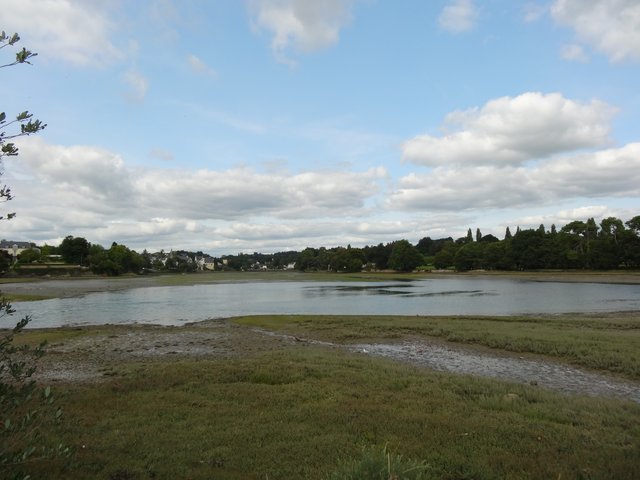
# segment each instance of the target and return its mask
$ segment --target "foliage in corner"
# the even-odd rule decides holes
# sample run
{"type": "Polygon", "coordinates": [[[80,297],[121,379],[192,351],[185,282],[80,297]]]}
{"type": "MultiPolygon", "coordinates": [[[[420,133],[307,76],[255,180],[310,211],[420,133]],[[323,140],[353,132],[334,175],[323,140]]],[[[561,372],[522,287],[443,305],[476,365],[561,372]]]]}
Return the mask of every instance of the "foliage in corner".
{"type": "MultiPolygon", "coordinates": [[[[40,443],[40,436],[46,423],[59,421],[62,411],[54,405],[54,398],[49,387],[40,388],[33,379],[37,359],[43,355],[44,343],[34,347],[27,345],[17,346],[14,342],[15,336],[21,332],[31,320],[28,315],[17,322],[13,328],[0,330],[0,478],[23,479],[31,478],[26,471],[29,464],[46,459],[59,454],[67,455],[70,449],[62,445],[51,447],[40,443]]],[[[19,114],[12,120],[7,120],[6,112],[0,112],[0,162],[6,157],[18,155],[18,148],[9,140],[36,133],[47,126],[34,118],[27,110],[19,114]]],[[[24,49],[17,51],[14,61],[0,66],[2,68],[29,62],[36,54],[24,49]]],[[[15,313],[14,307],[0,294],[0,325],[15,313]]],[[[0,34],[0,49],[16,44],[21,38],[16,34],[7,36],[3,30],[0,34]]],[[[7,185],[0,187],[0,202],[7,202],[13,197],[7,185]]],[[[0,220],[13,218],[15,214],[11,213],[4,216],[0,216],[0,220]]]]}

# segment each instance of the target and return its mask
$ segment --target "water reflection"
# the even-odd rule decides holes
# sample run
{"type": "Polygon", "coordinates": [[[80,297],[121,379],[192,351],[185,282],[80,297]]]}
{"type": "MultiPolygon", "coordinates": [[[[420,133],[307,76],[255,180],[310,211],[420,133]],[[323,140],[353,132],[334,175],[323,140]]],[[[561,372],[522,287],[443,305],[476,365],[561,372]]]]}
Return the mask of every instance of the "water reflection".
{"type": "Polygon", "coordinates": [[[405,289],[407,285],[381,284],[329,284],[331,285],[309,286],[304,288],[305,294],[316,297],[321,296],[348,295],[362,294],[365,295],[412,295],[410,291],[400,289],[405,289]]]}
{"type": "Polygon", "coordinates": [[[304,287],[305,294],[315,297],[324,296],[347,295],[395,295],[414,298],[423,297],[466,295],[472,296],[489,295],[496,295],[498,293],[476,289],[470,290],[454,290],[432,291],[427,292],[415,290],[421,289],[422,286],[417,281],[414,291],[407,290],[407,285],[383,284],[369,284],[363,285],[359,284],[355,285],[350,284],[346,285],[332,285],[312,286],[304,287]]]}

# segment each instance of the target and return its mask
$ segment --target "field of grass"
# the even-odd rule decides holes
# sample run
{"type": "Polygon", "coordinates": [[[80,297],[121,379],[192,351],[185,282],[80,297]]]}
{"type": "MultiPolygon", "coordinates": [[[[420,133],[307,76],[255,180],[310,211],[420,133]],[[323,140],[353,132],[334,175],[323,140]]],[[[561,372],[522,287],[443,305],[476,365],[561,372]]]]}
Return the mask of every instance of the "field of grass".
{"type": "Polygon", "coordinates": [[[287,352],[277,351],[239,359],[189,360],[128,364],[114,370],[108,380],[92,385],[79,385],[56,388],[66,417],[58,436],[78,452],[69,466],[35,466],[34,476],[45,474],[47,478],[206,479],[259,479],[326,478],[345,459],[358,457],[363,447],[386,448],[429,465],[429,478],[468,479],[527,478],[604,478],[631,479],[640,477],[640,406],[631,403],[563,396],[524,386],[419,370],[379,359],[356,357],[322,349],[301,347],[287,352]]]}
{"type": "MultiPolygon", "coordinates": [[[[234,355],[130,357],[125,361],[106,360],[102,377],[94,381],[54,384],[54,391],[65,412],[63,424],[47,433],[53,443],[64,442],[76,451],[72,459],[30,465],[33,478],[88,479],[299,479],[391,478],[385,468],[397,457],[384,457],[385,450],[406,459],[405,465],[419,466],[423,476],[396,478],[459,479],[640,479],[640,405],[620,400],[565,395],[526,385],[442,373],[328,347],[297,342],[278,347],[256,348],[248,339],[234,355]],[[349,472],[381,467],[385,471],[376,477],[349,477],[349,472]]],[[[583,345],[595,370],[609,370],[612,357],[621,362],[620,373],[634,379],[633,361],[625,362],[614,355],[637,357],[638,320],[629,315],[612,315],[599,318],[586,316],[489,318],[342,317],[262,316],[237,319],[237,341],[250,337],[247,328],[257,327],[340,343],[382,341],[429,335],[520,351],[543,350],[551,357],[573,359],[572,343],[583,345]],[[537,347],[551,341],[554,347],[537,347]]],[[[27,331],[22,340],[31,343],[46,339],[53,345],[94,338],[97,345],[107,337],[128,338],[127,326],[27,331]]],[[[50,355],[53,362],[84,358],[87,352],[66,357],[60,352],[50,355]]],[[[148,335],[158,331],[180,333],[182,328],[144,327],[148,335]]]]}

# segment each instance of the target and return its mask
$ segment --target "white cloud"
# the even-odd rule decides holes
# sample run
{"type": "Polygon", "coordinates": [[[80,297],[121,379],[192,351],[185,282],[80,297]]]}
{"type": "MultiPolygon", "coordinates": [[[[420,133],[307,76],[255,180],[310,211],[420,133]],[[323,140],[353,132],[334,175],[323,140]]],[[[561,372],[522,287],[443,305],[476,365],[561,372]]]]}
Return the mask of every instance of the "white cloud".
{"type": "Polygon", "coordinates": [[[533,187],[525,169],[512,167],[499,168],[487,166],[459,169],[438,168],[427,174],[410,174],[400,179],[398,187],[389,197],[389,205],[392,209],[408,211],[455,211],[475,209],[490,209],[520,206],[542,200],[542,194],[533,187]]]}
{"type": "Polygon", "coordinates": [[[100,66],[122,58],[123,54],[113,43],[115,27],[106,9],[100,8],[99,2],[88,2],[76,0],[3,0],[1,9],[3,28],[16,30],[22,37],[21,45],[47,58],[58,59],[80,66],[100,66]]]}
{"type": "Polygon", "coordinates": [[[589,58],[584,49],[581,45],[575,44],[568,44],[563,47],[561,53],[562,58],[571,61],[575,61],[585,63],[589,61],[589,58]]]}
{"type": "Polygon", "coordinates": [[[551,192],[556,196],[597,198],[606,196],[615,197],[629,196],[634,197],[640,196],[640,143],[631,143],[622,147],[581,154],[560,157],[544,163],[534,173],[537,184],[551,192]]]}
{"type": "Polygon", "coordinates": [[[263,29],[272,33],[271,47],[277,59],[284,63],[293,63],[287,56],[287,52],[290,48],[303,53],[311,52],[332,46],[338,42],[340,31],[351,19],[351,8],[354,0],[327,0],[319,1],[297,0],[250,0],[249,4],[253,23],[259,29],[263,29]]]}
{"type": "MultiPolygon", "coordinates": [[[[84,236],[94,242],[133,242],[131,246],[163,245],[176,248],[184,244],[186,235],[203,248],[204,239],[214,234],[219,225],[234,222],[245,225],[244,233],[251,237],[250,225],[267,220],[277,225],[298,224],[298,228],[308,228],[316,223],[330,225],[363,217],[369,210],[368,201],[380,193],[380,183],[386,176],[384,169],[376,168],[361,172],[311,171],[293,174],[284,172],[262,173],[248,167],[225,170],[199,170],[155,168],[129,168],[119,155],[97,147],[48,145],[41,137],[20,139],[21,162],[7,164],[4,180],[12,186],[16,197],[11,207],[20,214],[16,220],[8,223],[7,235],[18,231],[22,237],[31,231],[33,240],[47,240],[72,234],[84,236]]],[[[278,231],[261,230],[265,236],[278,239],[278,231]]],[[[320,230],[316,230],[316,236],[321,236],[320,230]]]]}
{"type": "Polygon", "coordinates": [[[355,246],[376,245],[380,243],[387,243],[402,238],[410,239],[414,242],[427,235],[440,236],[458,222],[466,223],[466,219],[462,219],[454,214],[441,216],[437,215],[423,216],[418,219],[387,220],[383,217],[371,218],[366,221],[343,219],[325,219],[314,222],[272,222],[266,221],[247,223],[233,223],[214,229],[213,236],[218,239],[209,243],[210,248],[229,248],[230,243],[239,251],[256,251],[256,245],[261,245],[268,251],[301,250],[307,247],[329,247],[350,245],[355,246]]]}
{"type": "Polygon", "coordinates": [[[472,30],[474,27],[478,17],[478,12],[473,0],[454,0],[447,4],[443,9],[438,19],[440,27],[452,33],[460,33],[472,30]]]}
{"type": "Polygon", "coordinates": [[[640,3],[636,0],[556,0],[551,9],[552,17],[558,22],[572,28],[580,41],[590,45],[610,58],[614,62],[626,60],[640,61],[640,3]]]}
{"type": "Polygon", "coordinates": [[[39,181],[53,188],[69,192],[63,198],[83,199],[79,204],[89,205],[92,200],[99,204],[122,205],[127,202],[134,196],[133,185],[130,171],[126,168],[124,162],[120,156],[100,148],[85,146],[76,146],[66,147],[46,144],[41,138],[36,137],[20,140],[20,160],[39,181]]]}
{"type": "Polygon", "coordinates": [[[206,63],[196,56],[190,53],[187,57],[187,61],[190,66],[195,73],[213,78],[217,76],[217,72],[213,68],[209,67],[206,63]]]}
{"type": "Polygon", "coordinates": [[[126,101],[133,103],[142,103],[144,100],[148,91],[149,83],[148,79],[141,73],[137,70],[131,69],[124,73],[122,77],[123,82],[128,86],[128,90],[124,94],[126,101]]]}
{"type": "MultiPolygon", "coordinates": [[[[384,243],[400,238],[416,241],[424,236],[447,236],[473,225],[471,215],[482,215],[481,222],[488,223],[486,212],[552,208],[558,205],[599,205],[598,199],[633,198],[640,196],[640,142],[600,151],[558,155],[532,165],[508,166],[437,167],[429,173],[405,175],[389,195],[386,204],[380,200],[388,174],[382,167],[353,173],[329,170],[291,173],[282,170],[264,173],[248,167],[223,170],[201,170],[128,167],[122,157],[105,149],[88,146],[69,146],[49,145],[40,137],[20,139],[20,162],[7,162],[4,180],[12,186],[16,197],[10,208],[18,212],[18,218],[5,224],[5,236],[55,244],[67,235],[78,235],[106,246],[115,241],[137,249],[186,248],[213,252],[298,250],[308,246],[358,245],[384,243]]],[[[563,225],[558,214],[538,223],[563,225]]],[[[577,218],[577,211],[569,211],[567,221],[577,218]]]]}
{"type": "Polygon", "coordinates": [[[587,153],[558,156],[533,166],[506,167],[484,166],[444,168],[439,167],[426,174],[411,174],[401,179],[397,189],[390,195],[389,204],[392,208],[400,210],[465,210],[517,208],[532,205],[549,205],[564,199],[589,199],[609,197],[640,197],[640,143],[632,143],[622,147],[587,153]]]}
{"type": "Polygon", "coordinates": [[[548,230],[553,224],[559,229],[563,226],[573,221],[578,220],[585,221],[590,218],[600,219],[612,216],[620,218],[627,218],[603,205],[590,205],[581,207],[566,209],[546,215],[540,215],[526,216],[515,219],[511,223],[522,228],[536,228],[543,223],[548,230]]]}
{"type": "Polygon", "coordinates": [[[567,99],[558,93],[546,94],[531,92],[514,97],[504,97],[490,101],[480,108],[453,112],[446,117],[445,124],[456,130],[439,137],[426,134],[417,136],[402,145],[404,158],[415,163],[432,166],[464,164],[475,165],[518,165],[530,160],[541,159],[553,154],[578,149],[602,146],[609,142],[610,120],[616,110],[599,100],[583,103],[567,99]]]}
{"type": "Polygon", "coordinates": [[[562,211],[558,212],[557,216],[562,219],[562,224],[570,223],[575,220],[586,220],[589,218],[599,218],[607,216],[614,216],[606,206],[585,206],[562,211]]]}
{"type": "Polygon", "coordinates": [[[269,174],[260,173],[251,168],[236,168],[222,171],[202,170],[196,172],[157,170],[145,172],[137,181],[137,190],[143,194],[144,209],[154,215],[171,215],[177,217],[185,216],[189,218],[213,220],[230,220],[265,215],[283,218],[314,218],[326,216],[348,216],[362,213],[366,199],[378,193],[377,181],[384,173],[375,168],[363,173],[325,172],[305,172],[293,175],[281,173],[269,174]]]}

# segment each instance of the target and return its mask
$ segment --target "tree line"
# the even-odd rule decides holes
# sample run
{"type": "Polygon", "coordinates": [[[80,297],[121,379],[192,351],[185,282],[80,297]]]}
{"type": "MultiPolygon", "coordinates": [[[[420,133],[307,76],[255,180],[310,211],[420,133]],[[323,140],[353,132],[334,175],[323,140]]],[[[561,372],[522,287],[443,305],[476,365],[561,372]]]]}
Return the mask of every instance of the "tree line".
{"type": "MultiPolygon", "coordinates": [[[[86,267],[96,274],[113,275],[154,271],[191,272],[199,269],[199,261],[206,258],[217,268],[240,271],[294,269],[301,271],[357,272],[365,270],[390,270],[408,272],[418,269],[491,270],[587,269],[594,270],[640,268],[640,215],[625,222],[615,217],[604,218],[598,225],[592,217],[586,221],[574,221],[557,230],[554,224],[547,230],[543,224],[536,229],[517,229],[513,235],[507,226],[503,240],[491,235],[483,235],[477,228],[474,235],[470,228],[466,236],[455,239],[451,237],[435,239],[424,237],[414,245],[405,239],[358,248],[350,246],[307,248],[301,251],[289,251],[266,254],[255,252],[212,258],[202,252],[178,251],[149,253],[145,249],[141,254],[115,241],[108,249],[80,237],[68,236],[57,246],[47,246],[22,252],[17,265],[36,263],[57,255],[66,263],[86,267]]],[[[5,256],[4,268],[11,263],[5,256]]]]}
{"type": "Polygon", "coordinates": [[[507,227],[504,239],[499,240],[492,236],[483,237],[478,229],[475,240],[470,231],[465,238],[451,242],[447,242],[434,254],[433,263],[436,268],[454,268],[460,271],[476,269],[503,270],[570,269],[584,269],[601,270],[625,268],[633,269],[640,268],[640,215],[626,222],[614,217],[609,217],[602,220],[599,225],[591,218],[586,221],[574,221],[557,230],[554,224],[548,231],[542,224],[537,229],[517,230],[513,236],[507,227]]]}

